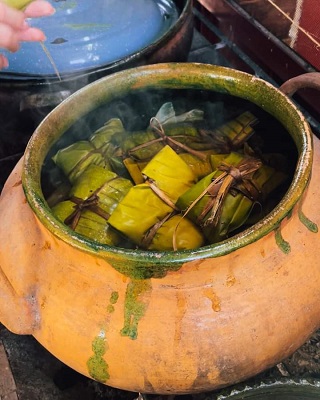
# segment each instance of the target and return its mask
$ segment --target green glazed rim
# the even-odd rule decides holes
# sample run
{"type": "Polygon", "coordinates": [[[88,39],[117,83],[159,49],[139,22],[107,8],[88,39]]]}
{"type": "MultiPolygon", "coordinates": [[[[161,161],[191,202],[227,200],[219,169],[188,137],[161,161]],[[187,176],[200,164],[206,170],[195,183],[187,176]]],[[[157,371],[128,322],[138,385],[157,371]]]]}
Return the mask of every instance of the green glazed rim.
{"type": "Polygon", "coordinates": [[[311,130],[304,117],[291,100],[278,89],[267,82],[249,74],[228,68],[204,64],[190,63],[166,63],[135,68],[115,73],[96,81],[74,93],[53,110],[40,124],[30,139],[25,152],[22,178],[23,186],[27,200],[32,209],[45,228],[68,244],[82,251],[105,258],[118,269],[125,263],[147,270],[151,266],[165,267],[169,269],[178,269],[184,262],[200,259],[225,255],[258,240],[277,228],[282,220],[288,216],[305,191],[311,176],[313,154],[311,130]],[[288,131],[297,147],[299,156],[293,180],[286,194],[270,214],[250,228],[224,241],[194,250],[171,252],[161,252],[123,249],[100,244],[89,240],[75,233],[53,216],[45,200],[41,187],[41,169],[45,158],[50,148],[69,127],[81,117],[105,103],[139,89],[183,89],[210,90],[235,96],[250,101],[274,116],[288,131]]]}

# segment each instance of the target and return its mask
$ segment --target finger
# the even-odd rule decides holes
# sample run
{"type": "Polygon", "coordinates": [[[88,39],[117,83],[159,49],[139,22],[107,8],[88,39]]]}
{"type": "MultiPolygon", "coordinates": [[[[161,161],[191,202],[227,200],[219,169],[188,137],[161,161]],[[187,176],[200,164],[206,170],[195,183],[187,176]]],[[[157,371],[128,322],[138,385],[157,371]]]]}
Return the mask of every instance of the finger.
{"type": "Polygon", "coordinates": [[[4,55],[0,54],[0,69],[7,68],[9,65],[8,61],[6,57],[4,55]]]}
{"type": "Polygon", "coordinates": [[[44,34],[40,29],[34,28],[30,28],[17,32],[18,37],[19,41],[26,41],[30,42],[31,41],[45,41],[46,39],[45,35],[44,34]]]}
{"type": "Polygon", "coordinates": [[[38,0],[34,1],[28,5],[24,12],[26,17],[36,17],[47,16],[52,15],[55,11],[55,10],[51,4],[44,0],[38,0]]]}
{"type": "Polygon", "coordinates": [[[19,42],[19,38],[18,35],[14,29],[13,29],[8,25],[1,23],[0,24],[0,48],[3,48],[8,50],[12,52],[14,52],[18,50],[20,46],[19,42]]]}
{"type": "Polygon", "coordinates": [[[22,29],[24,25],[25,17],[24,13],[22,12],[7,6],[3,3],[0,0],[0,23],[4,23],[10,26],[14,29],[22,29]]]}

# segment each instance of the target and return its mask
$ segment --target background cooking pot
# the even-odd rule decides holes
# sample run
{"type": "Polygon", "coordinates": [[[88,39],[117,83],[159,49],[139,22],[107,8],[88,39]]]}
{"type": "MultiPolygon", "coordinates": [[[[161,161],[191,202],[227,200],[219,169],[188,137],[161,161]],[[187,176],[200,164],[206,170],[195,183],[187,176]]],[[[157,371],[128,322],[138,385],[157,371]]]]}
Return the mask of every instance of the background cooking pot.
{"type": "MultiPolygon", "coordinates": [[[[0,114],[1,136],[15,135],[17,142],[24,139],[18,132],[31,133],[49,111],[72,93],[89,83],[110,73],[135,66],[161,62],[186,61],[190,49],[193,33],[192,0],[136,0],[132,2],[108,0],[108,2],[98,0],[93,5],[84,0],[52,2],[57,11],[55,16],[34,20],[32,24],[41,27],[47,35],[46,46],[60,71],[61,81],[55,74],[54,70],[42,48],[38,43],[25,43],[19,52],[7,55],[10,61],[10,69],[0,71],[0,114]],[[126,11],[122,11],[124,2],[126,11]]],[[[25,143],[20,147],[24,149],[25,143]]]]}
{"type": "MultiPolygon", "coordinates": [[[[155,64],[121,72],[92,83],[68,98],[45,118],[31,138],[24,157],[12,173],[2,193],[0,203],[1,239],[0,260],[0,314],[2,323],[16,333],[31,334],[58,358],[76,370],[109,385],[132,391],[167,394],[209,391],[241,381],[275,364],[295,351],[320,326],[320,271],[318,258],[320,213],[319,206],[320,176],[316,173],[320,160],[320,141],[313,137],[306,120],[286,95],[268,83],[248,74],[226,68],[197,64],[155,64]],[[185,100],[190,89],[189,101],[203,96],[228,95],[240,102],[255,105],[285,127],[285,141],[292,145],[298,154],[291,183],[283,198],[267,216],[253,226],[224,241],[192,251],[172,252],[154,252],[122,249],[99,245],[76,234],[54,218],[44,198],[41,182],[43,163],[54,144],[63,138],[70,127],[82,119],[90,125],[90,116],[110,109],[112,102],[139,94],[141,110],[145,113],[150,103],[145,92],[168,96],[178,92],[185,100]]],[[[266,139],[273,133],[269,124],[266,139]]],[[[275,134],[278,139],[281,133],[276,130],[275,134]]]]}
{"type": "Polygon", "coordinates": [[[209,395],[206,400],[244,400],[248,399],[253,400],[314,400],[319,398],[320,390],[320,381],[309,379],[300,379],[295,380],[289,379],[282,379],[280,380],[267,381],[254,384],[242,385],[223,390],[218,394],[209,395]]]}

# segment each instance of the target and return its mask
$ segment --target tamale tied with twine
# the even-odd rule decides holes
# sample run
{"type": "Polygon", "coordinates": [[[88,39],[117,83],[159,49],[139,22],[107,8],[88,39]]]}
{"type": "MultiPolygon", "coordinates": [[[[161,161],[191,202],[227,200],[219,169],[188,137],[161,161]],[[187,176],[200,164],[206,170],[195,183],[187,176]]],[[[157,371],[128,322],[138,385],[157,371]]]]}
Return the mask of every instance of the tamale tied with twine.
{"type": "Polygon", "coordinates": [[[227,238],[229,234],[245,223],[255,203],[259,202],[262,198],[262,194],[266,195],[264,187],[267,186],[268,181],[273,181],[273,189],[280,185],[285,178],[285,175],[277,175],[275,170],[269,166],[264,166],[261,160],[253,157],[249,157],[239,153],[232,152],[226,157],[221,162],[215,171],[204,178],[183,194],[178,200],[176,206],[184,212],[184,216],[188,217],[201,227],[207,239],[211,244],[227,238]]]}
{"type": "Polygon", "coordinates": [[[117,245],[120,240],[119,235],[108,225],[108,219],[113,211],[132,186],[132,183],[128,180],[118,176],[113,172],[105,169],[97,165],[91,165],[75,182],[69,194],[69,199],[59,203],[53,207],[53,212],[56,217],[78,233],[89,238],[101,243],[111,245],[117,245]]]}
{"type": "Polygon", "coordinates": [[[171,102],[164,104],[150,121],[149,125],[145,130],[128,132],[119,118],[112,118],[90,136],[88,140],[81,140],[57,151],[52,159],[68,179],[71,186],[67,197],[52,208],[57,218],[76,232],[93,240],[107,245],[162,251],[190,250],[226,239],[244,226],[248,220],[255,221],[259,214],[255,210],[266,210],[265,205],[270,196],[287,178],[287,174],[275,167],[277,159],[284,159],[276,153],[268,154],[255,153],[247,141],[254,135],[257,118],[250,112],[245,112],[212,130],[204,119],[204,112],[196,109],[177,115],[171,102]]]}
{"type": "MultiPolygon", "coordinates": [[[[142,172],[144,179],[144,183],[133,186],[125,197],[118,205],[112,214],[109,219],[109,224],[126,236],[141,248],[145,248],[163,250],[173,250],[172,245],[173,234],[176,226],[181,217],[175,215],[178,210],[175,206],[176,199],[195,183],[196,179],[192,171],[184,161],[172,150],[170,146],[165,146],[147,165],[142,172]]],[[[203,237],[199,230],[191,221],[185,220],[181,228],[183,234],[178,242],[178,249],[189,249],[201,246],[203,242],[203,237]]]]}

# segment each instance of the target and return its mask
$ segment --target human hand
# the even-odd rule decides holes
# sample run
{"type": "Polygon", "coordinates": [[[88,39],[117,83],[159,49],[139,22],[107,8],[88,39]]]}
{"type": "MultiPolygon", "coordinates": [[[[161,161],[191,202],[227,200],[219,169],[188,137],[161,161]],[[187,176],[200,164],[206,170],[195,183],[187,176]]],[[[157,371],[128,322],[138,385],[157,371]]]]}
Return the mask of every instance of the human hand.
{"type": "MultiPolygon", "coordinates": [[[[5,4],[0,0],[0,48],[6,49],[12,52],[14,52],[18,50],[22,41],[45,41],[45,34],[39,29],[30,27],[25,19],[50,15],[54,13],[54,9],[51,4],[44,0],[36,0],[32,2],[22,11],[17,10],[5,4]]],[[[8,66],[8,60],[4,55],[0,54],[0,69],[4,68],[8,66]]]]}

